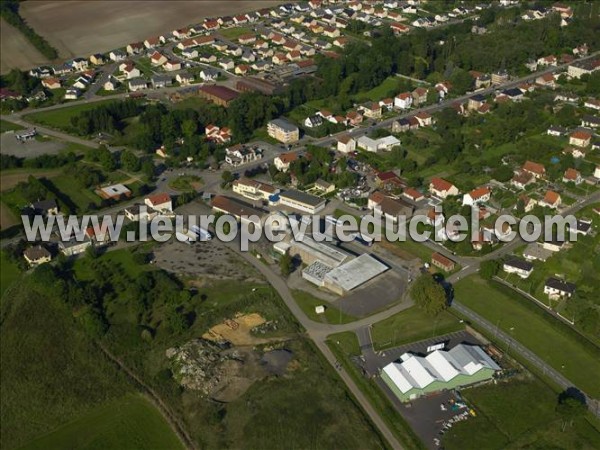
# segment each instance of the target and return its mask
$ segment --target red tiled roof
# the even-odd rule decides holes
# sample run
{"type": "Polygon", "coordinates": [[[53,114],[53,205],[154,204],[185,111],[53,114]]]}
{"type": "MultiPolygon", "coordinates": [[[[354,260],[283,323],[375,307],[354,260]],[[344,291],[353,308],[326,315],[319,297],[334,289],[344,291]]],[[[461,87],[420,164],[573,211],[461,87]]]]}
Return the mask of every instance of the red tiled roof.
{"type": "Polygon", "coordinates": [[[434,189],[438,191],[447,191],[453,187],[453,184],[441,178],[433,178],[430,182],[434,189]]]}

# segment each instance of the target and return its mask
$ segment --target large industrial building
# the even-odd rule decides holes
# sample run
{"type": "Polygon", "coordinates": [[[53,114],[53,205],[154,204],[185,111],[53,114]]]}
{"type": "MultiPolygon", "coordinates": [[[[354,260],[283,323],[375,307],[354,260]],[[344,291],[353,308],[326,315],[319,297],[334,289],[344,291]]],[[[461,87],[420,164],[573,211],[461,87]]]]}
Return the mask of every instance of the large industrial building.
{"type": "Polygon", "coordinates": [[[321,198],[301,191],[293,190],[287,190],[279,195],[281,205],[285,206],[310,214],[316,214],[325,208],[326,200],[321,198]]]}
{"type": "Polygon", "coordinates": [[[318,286],[326,289],[339,295],[343,295],[356,288],[366,283],[389,269],[386,265],[374,258],[370,255],[365,253],[357,257],[335,267],[329,266],[321,260],[317,260],[303,270],[302,274],[303,278],[318,286]]]}
{"type": "Polygon", "coordinates": [[[391,390],[403,403],[427,394],[443,390],[453,389],[491,379],[496,371],[502,370],[481,347],[464,344],[460,344],[448,351],[436,350],[424,357],[407,353],[401,356],[402,362],[393,362],[384,367],[381,372],[382,379],[391,390]]]}
{"type": "Polygon", "coordinates": [[[323,242],[318,242],[308,236],[303,236],[302,240],[291,240],[289,252],[291,256],[300,258],[305,265],[309,266],[318,260],[331,268],[337,267],[350,259],[351,255],[343,250],[323,242]]]}

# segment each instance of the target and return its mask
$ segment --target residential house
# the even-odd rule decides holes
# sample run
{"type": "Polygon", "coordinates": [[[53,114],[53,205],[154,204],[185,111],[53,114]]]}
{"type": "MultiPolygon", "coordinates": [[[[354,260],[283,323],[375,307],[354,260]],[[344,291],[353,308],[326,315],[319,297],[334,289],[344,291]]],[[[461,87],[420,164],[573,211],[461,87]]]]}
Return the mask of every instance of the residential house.
{"type": "Polygon", "coordinates": [[[376,119],[381,117],[382,113],[382,111],[381,107],[378,102],[373,102],[361,106],[362,109],[365,117],[372,118],[376,119]]]}
{"type": "Polygon", "coordinates": [[[350,111],[346,114],[346,118],[349,125],[356,126],[363,122],[363,115],[360,113],[356,111],[350,111]]]}
{"type": "Polygon", "coordinates": [[[49,77],[47,78],[43,78],[41,82],[42,86],[48,89],[52,90],[61,88],[62,86],[60,79],[49,77]]]}
{"type": "Polygon", "coordinates": [[[204,81],[214,81],[219,76],[219,72],[217,70],[208,68],[205,68],[201,70],[200,74],[200,78],[204,81]]]}
{"type": "Polygon", "coordinates": [[[26,249],[23,254],[24,259],[25,259],[29,266],[34,267],[51,261],[52,256],[50,252],[44,247],[40,245],[36,245],[26,249]]]}
{"type": "Polygon", "coordinates": [[[165,193],[158,193],[145,198],[144,203],[150,208],[160,213],[165,214],[171,214],[173,211],[173,207],[172,200],[169,194],[165,193]]]}
{"type": "Polygon", "coordinates": [[[151,64],[154,66],[161,66],[167,62],[167,58],[163,55],[157,51],[156,51],[150,56],[151,64]]]}
{"type": "Polygon", "coordinates": [[[186,72],[181,72],[176,75],[176,81],[182,85],[188,85],[194,82],[194,76],[186,72]]]}
{"type": "Polygon", "coordinates": [[[546,173],[544,165],[530,161],[526,161],[522,168],[522,170],[533,175],[536,179],[540,179],[544,178],[546,173]]]}
{"type": "Polygon", "coordinates": [[[346,134],[338,137],[337,142],[337,150],[343,153],[348,153],[356,151],[356,142],[351,136],[346,134]]]}
{"type": "Polygon", "coordinates": [[[144,49],[144,43],[140,42],[135,42],[137,43],[132,43],[127,45],[126,50],[129,55],[136,55],[141,53],[144,49]]]}
{"type": "Polygon", "coordinates": [[[561,204],[561,195],[554,191],[548,190],[545,194],[544,198],[539,203],[541,206],[546,207],[553,209],[554,209],[558,208],[561,204]]]}
{"type": "Polygon", "coordinates": [[[428,113],[424,111],[421,111],[414,116],[415,118],[418,122],[421,127],[433,125],[433,117],[428,113]]]}
{"type": "Polygon", "coordinates": [[[459,194],[459,191],[457,187],[448,181],[441,178],[432,178],[429,185],[429,192],[433,195],[438,197],[445,200],[448,196],[455,196],[459,194]]]}
{"type": "Polygon", "coordinates": [[[590,115],[586,115],[582,117],[581,122],[581,126],[584,127],[596,128],[600,127],[600,117],[590,115]]]}
{"type": "Polygon", "coordinates": [[[386,171],[384,172],[378,172],[375,177],[375,182],[378,188],[379,188],[391,191],[392,190],[402,189],[407,185],[392,171],[386,171]]]}
{"type": "Polygon", "coordinates": [[[151,78],[151,83],[154,89],[157,89],[167,87],[171,85],[172,83],[172,77],[169,75],[160,74],[158,75],[153,75],[151,78]]]}
{"type": "Polygon", "coordinates": [[[90,56],[90,62],[95,65],[102,65],[106,62],[105,61],[104,55],[100,54],[101,53],[97,53],[90,56]]]}
{"type": "Polygon", "coordinates": [[[120,50],[114,50],[109,53],[109,59],[116,62],[122,61],[126,59],[128,55],[124,52],[120,50]]]}
{"type": "Polygon", "coordinates": [[[468,193],[464,194],[462,203],[463,205],[474,206],[489,201],[491,196],[491,191],[488,187],[484,186],[485,187],[480,187],[473,190],[468,193]]]}
{"type": "Polygon", "coordinates": [[[278,171],[282,172],[286,172],[289,170],[291,163],[298,159],[298,154],[291,152],[287,153],[283,153],[274,158],[274,164],[278,171]]]}
{"type": "Polygon", "coordinates": [[[518,170],[515,174],[511,180],[511,185],[519,189],[524,189],[528,185],[535,182],[535,178],[533,174],[529,172],[522,170],[518,170]]]}
{"type": "Polygon", "coordinates": [[[141,74],[140,70],[136,68],[132,62],[127,62],[120,65],[119,66],[119,71],[123,73],[128,80],[135,78],[137,78],[141,76],[141,74]]]}
{"type": "Polygon", "coordinates": [[[511,257],[503,263],[503,271],[504,271],[510,274],[515,274],[524,279],[528,278],[531,274],[533,270],[533,264],[524,260],[515,257],[511,257]]]}
{"type": "Polygon", "coordinates": [[[315,115],[307,117],[304,122],[304,126],[308,128],[314,128],[322,125],[323,123],[323,118],[320,114],[315,114],[315,115]]]}
{"type": "Polygon", "coordinates": [[[237,144],[226,149],[225,161],[229,164],[235,167],[250,162],[260,159],[263,157],[262,151],[260,149],[253,147],[247,147],[241,144],[237,144]]]}
{"type": "Polygon", "coordinates": [[[578,79],[585,75],[589,75],[594,72],[600,69],[600,59],[589,59],[584,61],[577,61],[572,64],[568,66],[567,73],[570,78],[574,78],[578,79]]]}
{"type": "Polygon", "coordinates": [[[424,104],[428,101],[427,100],[428,89],[421,87],[419,87],[412,91],[413,102],[415,106],[419,106],[424,104]]]}
{"type": "Polygon", "coordinates": [[[163,64],[163,68],[167,71],[174,71],[181,70],[181,64],[179,61],[173,60],[168,60],[163,64]]]}
{"type": "Polygon", "coordinates": [[[408,109],[412,106],[413,102],[413,98],[410,92],[405,92],[398,94],[394,99],[394,106],[399,109],[408,109]]]}
{"type": "Polygon", "coordinates": [[[147,82],[145,79],[141,78],[135,78],[137,79],[133,79],[128,82],[128,87],[130,91],[134,92],[145,89],[148,87],[147,82]]]}
{"type": "Polygon", "coordinates": [[[559,137],[564,136],[568,132],[565,128],[558,126],[550,126],[547,130],[547,134],[555,137],[559,137]]]}
{"type": "Polygon", "coordinates": [[[424,199],[425,197],[423,194],[415,189],[411,188],[408,188],[403,191],[402,195],[410,200],[414,202],[418,202],[424,199]]]}
{"type": "Polygon", "coordinates": [[[546,281],[544,285],[544,294],[548,295],[549,298],[556,300],[562,298],[570,298],[574,293],[576,289],[576,285],[572,283],[553,277],[549,277],[546,281]]]}
{"type": "Polygon", "coordinates": [[[545,87],[549,87],[553,89],[557,87],[555,75],[551,73],[547,73],[536,78],[535,83],[541,86],[545,87]]]}
{"type": "Polygon", "coordinates": [[[572,145],[583,148],[588,147],[590,144],[592,136],[591,133],[585,132],[587,131],[577,130],[570,134],[569,139],[569,144],[572,145]]]}
{"type": "Polygon", "coordinates": [[[78,99],[81,93],[79,89],[75,88],[68,88],[65,90],[64,99],[67,100],[74,100],[78,99]]]}
{"type": "Polygon", "coordinates": [[[103,86],[104,90],[109,91],[113,91],[117,89],[120,84],[119,80],[117,80],[114,76],[110,75],[109,75],[106,82],[105,82],[103,86]]]}
{"type": "Polygon", "coordinates": [[[84,235],[84,239],[80,241],[73,238],[68,241],[59,241],[58,245],[60,252],[67,256],[71,256],[83,253],[86,249],[92,245],[92,241],[84,235]]]}
{"type": "Polygon", "coordinates": [[[577,185],[581,184],[583,180],[582,176],[581,176],[580,172],[573,168],[568,168],[565,172],[563,176],[562,181],[566,183],[569,182],[573,183],[577,185]]]}

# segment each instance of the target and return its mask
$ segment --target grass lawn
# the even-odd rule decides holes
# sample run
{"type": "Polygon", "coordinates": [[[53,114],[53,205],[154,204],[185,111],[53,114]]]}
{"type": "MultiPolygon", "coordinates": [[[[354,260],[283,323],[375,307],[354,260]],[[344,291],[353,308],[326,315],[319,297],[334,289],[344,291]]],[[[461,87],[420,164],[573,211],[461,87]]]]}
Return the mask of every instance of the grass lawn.
{"type": "Polygon", "coordinates": [[[19,269],[16,264],[9,259],[4,251],[0,251],[0,299],[5,291],[17,280],[21,273],[19,269]]]}
{"type": "Polygon", "coordinates": [[[95,108],[101,105],[105,105],[116,100],[107,99],[107,100],[89,103],[84,103],[72,104],[71,106],[47,111],[36,112],[25,115],[26,120],[30,120],[37,123],[51,127],[69,131],[71,127],[71,118],[76,116],[84,112],[95,108]]]}
{"type": "Polygon", "coordinates": [[[325,322],[333,324],[339,324],[348,323],[356,320],[356,318],[344,313],[326,301],[312,296],[311,294],[301,290],[294,290],[293,295],[296,301],[306,315],[311,319],[318,322],[325,322]],[[325,314],[317,314],[315,311],[315,306],[325,305],[325,314]]]}
{"type": "Polygon", "coordinates": [[[14,124],[10,122],[4,120],[0,120],[0,133],[4,133],[7,131],[11,131],[20,130],[24,128],[18,124],[14,124]]]}
{"type": "Polygon", "coordinates": [[[233,28],[221,29],[219,30],[219,34],[226,38],[230,40],[235,41],[241,36],[245,34],[255,34],[251,28],[245,27],[231,27],[233,28]]]}
{"type": "MultiPolygon", "coordinates": [[[[147,265],[141,265],[136,262],[133,255],[137,252],[144,252],[144,246],[138,246],[135,250],[131,248],[121,249],[107,252],[99,257],[103,261],[110,262],[111,265],[119,265],[123,271],[124,270],[127,275],[133,278],[137,277],[145,271],[152,270],[153,266],[147,265]]],[[[74,263],[74,269],[78,279],[85,280],[92,280],[92,266],[93,261],[88,258],[77,258],[74,263]]]]}
{"type": "Polygon", "coordinates": [[[201,187],[202,183],[202,178],[198,176],[188,175],[180,176],[174,179],[169,182],[169,187],[176,190],[181,191],[196,191],[201,187]]]}
{"type": "Polygon", "coordinates": [[[511,335],[588,394],[594,397],[600,396],[600,385],[588,374],[600,372],[600,351],[590,343],[581,342],[568,327],[541,310],[536,310],[537,306],[525,302],[531,302],[508,288],[482,279],[478,276],[470,276],[455,284],[455,296],[457,300],[511,335]]]}
{"type": "Polygon", "coordinates": [[[25,445],[22,450],[30,450],[55,448],[100,449],[112,449],[135,448],[140,450],[167,449],[183,449],[184,447],[161,414],[150,402],[141,396],[135,395],[129,395],[101,406],[70,423],[61,427],[54,431],[25,445]]]}
{"type": "Polygon", "coordinates": [[[79,212],[87,211],[90,203],[99,205],[101,200],[91,189],[84,189],[73,183],[72,177],[67,174],[62,174],[50,180],[53,185],[66,197],[69,199],[79,212]]]}
{"type": "Polygon", "coordinates": [[[350,356],[360,356],[361,354],[360,346],[356,334],[351,331],[346,332],[336,333],[328,336],[328,340],[340,347],[341,350],[346,354],[350,356]]]}
{"type": "Polygon", "coordinates": [[[413,306],[384,320],[373,325],[371,333],[375,349],[384,349],[441,335],[464,329],[464,325],[460,323],[460,320],[446,310],[434,317],[429,316],[416,306],[413,306]]]}
{"type": "Polygon", "coordinates": [[[393,91],[395,92],[398,88],[400,81],[399,77],[388,77],[379,85],[372,89],[368,91],[359,93],[354,96],[354,98],[357,102],[372,101],[377,101],[381,100],[386,97],[393,91]]]}
{"type": "Polygon", "coordinates": [[[456,424],[444,435],[443,442],[447,449],[484,449],[525,448],[532,446],[536,448],[598,448],[600,444],[600,434],[590,422],[591,417],[585,416],[576,419],[573,426],[561,431],[561,421],[555,410],[558,395],[539,380],[513,380],[495,385],[487,385],[463,390],[462,395],[477,412],[477,417],[456,424]]]}

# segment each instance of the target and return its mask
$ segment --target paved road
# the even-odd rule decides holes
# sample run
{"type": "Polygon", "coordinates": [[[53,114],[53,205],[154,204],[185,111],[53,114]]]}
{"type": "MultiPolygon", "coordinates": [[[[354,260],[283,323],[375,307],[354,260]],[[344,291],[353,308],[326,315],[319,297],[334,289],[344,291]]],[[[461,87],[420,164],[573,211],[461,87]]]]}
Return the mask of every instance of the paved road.
{"type": "MultiPolygon", "coordinates": [[[[335,358],[325,343],[326,338],[329,334],[345,331],[359,331],[359,335],[365,338],[364,330],[371,325],[395,314],[405,308],[402,303],[374,315],[348,324],[332,325],[314,322],[306,316],[295,301],[284,280],[268,267],[248,253],[240,252],[235,245],[228,244],[266,277],[267,281],[275,288],[290,310],[306,330],[307,333],[328,361],[335,367],[335,358]]],[[[386,424],[345,370],[343,368],[338,371],[345,383],[385,438],[393,448],[403,448],[386,424]]],[[[569,381],[516,341],[509,336],[499,332],[498,336],[522,356],[537,366],[562,387],[574,386],[569,381]]],[[[465,101],[473,94],[469,94],[432,105],[406,112],[373,125],[367,129],[356,129],[349,132],[353,136],[365,134],[373,129],[391,126],[393,121],[403,117],[411,116],[421,111],[434,113],[455,103],[465,101]]],[[[470,260],[459,258],[459,262],[465,263],[465,267],[460,272],[449,277],[448,281],[452,282],[477,271],[481,261],[498,257],[511,251],[523,242],[516,240],[489,254],[473,263],[470,260]]],[[[488,88],[477,92],[485,95],[500,89],[506,89],[534,79],[541,75],[564,69],[568,65],[556,66],[501,85],[488,88]]],[[[69,141],[92,147],[98,147],[95,143],[53,130],[38,126],[40,132],[69,141]]],[[[455,300],[454,307],[481,327],[489,330],[490,324],[455,300]]],[[[345,132],[315,140],[303,138],[303,143],[326,146],[334,144],[338,135],[345,132]]],[[[21,118],[27,111],[4,116],[1,119],[27,127],[32,125],[21,118]]],[[[569,213],[576,211],[599,198],[600,193],[597,193],[571,207],[569,213]]],[[[39,110],[52,110],[71,106],[70,103],[50,106],[39,110]]],[[[106,100],[100,97],[83,101],[90,102],[106,100]]],[[[110,98],[119,98],[129,94],[119,94],[110,98]]],[[[302,151],[305,147],[296,147],[294,151],[302,151]]],[[[598,52],[583,59],[594,58],[598,52]]],[[[161,91],[177,90],[177,88],[168,88],[161,91]]],[[[590,404],[598,404],[590,400],[590,404]]],[[[594,413],[598,414],[597,406],[594,413]]]]}

